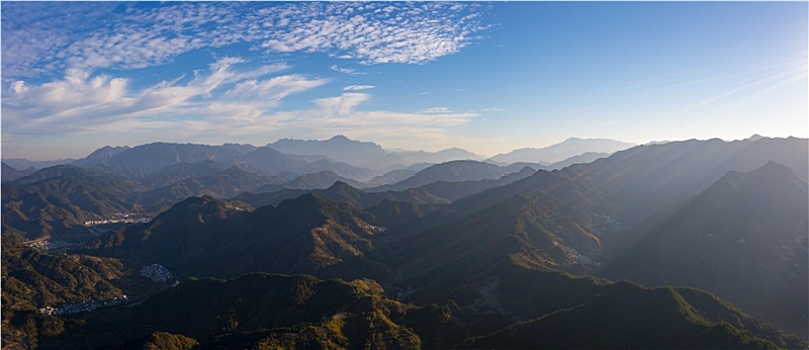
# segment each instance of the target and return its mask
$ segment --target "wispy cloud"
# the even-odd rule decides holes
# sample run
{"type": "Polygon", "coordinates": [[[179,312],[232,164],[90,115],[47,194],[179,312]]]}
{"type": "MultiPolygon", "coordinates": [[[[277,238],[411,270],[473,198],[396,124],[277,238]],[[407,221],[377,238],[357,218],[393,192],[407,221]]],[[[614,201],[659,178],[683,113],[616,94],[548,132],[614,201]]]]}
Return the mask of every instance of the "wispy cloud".
{"type": "Polygon", "coordinates": [[[428,114],[444,114],[451,113],[453,112],[446,107],[430,107],[419,111],[419,113],[428,114]]]}
{"type": "Polygon", "coordinates": [[[324,84],[328,81],[321,79],[309,79],[296,74],[292,75],[280,76],[265,80],[251,80],[242,82],[236,85],[235,88],[229,91],[224,95],[227,97],[236,97],[240,98],[259,97],[272,100],[280,100],[292,94],[308,90],[324,84]]]}
{"type": "Polygon", "coordinates": [[[352,68],[344,67],[340,67],[336,65],[333,65],[329,68],[332,70],[343,74],[352,75],[364,75],[368,73],[366,72],[358,71],[352,68]]]}
{"type": "Polygon", "coordinates": [[[369,99],[370,95],[363,93],[345,93],[340,96],[316,99],[315,103],[321,110],[323,112],[328,115],[346,115],[352,112],[353,108],[369,99]]]}
{"type": "Polygon", "coordinates": [[[391,63],[422,64],[457,52],[477,40],[486,27],[479,16],[483,6],[473,3],[437,3],[317,2],[289,3],[243,2],[86,3],[82,2],[46,3],[2,2],[2,105],[4,145],[38,145],[51,148],[80,139],[114,143],[142,143],[144,139],[209,143],[241,141],[259,144],[269,141],[270,136],[294,136],[297,129],[325,137],[338,133],[357,136],[412,133],[411,139],[441,134],[474,118],[476,114],[452,113],[448,110],[429,113],[402,113],[380,110],[364,110],[376,85],[355,84],[343,86],[341,95],[307,99],[290,109],[283,102],[291,96],[316,89],[335,80],[289,71],[289,53],[316,53],[347,61],[329,66],[332,71],[345,75],[368,75],[364,65],[391,63]],[[175,67],[170,64],[187,62],[192,52],[196,66],[201,52],[215,61],[206,66],[175,67]],[[248,48],[253,61],[229,55],[248,48]]]}
{"type": "Polygon", "coordinates": [[[295,74],[266,77],[286,67],[277,65],[263,66],[249,70],[238,71],[235,66],[245,62],[241,58],[225,57],[210,65],[208,74],[197,73],[191,81],[181,84],[182,77],[169,81],[164,81],[140,90],[132,89],[129,79],[100,75],[92,76],[89,72],[77,69],[68,69],[66,75],[61,79],[37,85],[20,80],[13,82],[9,93],[3,97],[2,104],[4,135],[8,132],[58,133],[73,130],[92,130],[115,129],[123,125],[157,125],[156,116],[169,116],[169,120],[198,119],[234,103],[241,103],[244,107],[231,109],[243,111],[250,109],[249,115],[262,114],[288,96],[325,84],[327,80],[309,78],[295,74]],[[212,98],[212,93],[220,90],[225,92],[212,98]]]}
{"type": "Polygon", "coordinates": [[[357,138],[377,140],[389,139],[393,142],[410,142],[433,148],[449,143],[448,133],[454,128],[465,124],[477,117],[477,113],[455,113],[444,107],[436,107],[413,113],[363,109],[364,105],[372,99],[372,94],[348,90],[340,95],[313,99],[308,107],[295,110],[279,110],[278,105],[290,95],[310,90],[327,83],[325,79],[311,78],[295,74],[260,74],[278,69],[265,66],[247,70],[238,69],[245,64],[241,58],[226,57],[210,65],[206,73],[198,72],[189,80],[182,76],[141,89],[134,88],[129,80],[107,75],[94,75],[82,70],[70,69],[64,77],[49,83],[35,84],[19,80],[11,84],[10,93],[4,96],[2,106],[4,143],[19,141],[29,135],[36,135],[38,147],[56,147],[67,138],[82,138],[98,142],[118,144],[125,142],[143,143],[142,139],[181,142],[197,142],[218,143],[233,142],[234,138],[247,143],[262,144],[276,138],[305,134],[309,137],[327,137],[338,133],[357,138]]]}
{"type": "Polygon", "coordinates": [[[372,97],[365,93],[344,93],[338,96],[316,99],[312,108],[290,112],[281,112],[266,116],[266,122],[261,124],[269,126],[261,133],[281,137],[289,137],[299,133],[312,137],[326,138],[336,134],[342,134],[356,139],[373,140],[385,140],[388,147],[401,147],[412,148],[412,145],[418,145],[424,149],[436,150],[451,147],[458,137],[451,132],[455,128],[466,124],[480,115],[476,113],[455,113],[445,109],[443,114],[437,110],[432,113],[405,113],[382,110],[363,110],[362,105],[372,97]]]}
{"type": "MultiPolygon", "coordinates": [[[[475,4],[425,3],[352,3],[329,2],[319,3],[207,2],[165,3],[150,7],[137,6],[131,3],[61,3],[57,6],[11,2],[2,2],[2,68],[6,77],[32,77],[43,72],[69,68],[93,71],[100,68],[133,69],[164,64],[185,53],[202,48],[215,48],[235,44],[247,44],[268,53],[319,52],[365,64],[396,63],[423,63],[457,52],[477,39],[477,33],[485,29],[478,14],[480,7],[475,4]]],[[[360,74],[355,69],[332,67],[345,74],[360,74]]]]}
{"type": "Polygon", "coordinates": [[[358,91],[374,89],[377,86],[369,85],[348,85],[343,88],[343,91],[358,91]]]}

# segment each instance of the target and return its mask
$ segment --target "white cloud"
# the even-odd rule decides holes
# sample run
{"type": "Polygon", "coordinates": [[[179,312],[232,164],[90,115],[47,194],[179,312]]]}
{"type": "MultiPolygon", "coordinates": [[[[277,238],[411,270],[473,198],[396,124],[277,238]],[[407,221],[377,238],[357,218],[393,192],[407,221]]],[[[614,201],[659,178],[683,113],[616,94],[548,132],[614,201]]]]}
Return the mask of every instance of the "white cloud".
{"type": "MultiPolygon", "coordinates": [[[[356,69],[344,67],[339,67],[336,65],[331,65],[330,69],[338,72],[343,74],[352,75],[364,75],[368,73],[366,72],[362,72],[354,70],[356,69]]],[[[351,58],[349,57],[337,57],[340,58],[351,58]]]]}
{"type": "MultiPolygon", "coordinates": [[[[128,69],[142,68],[168,63],[180,55],[197,49],[222,47],[233,44],[248,44],[271,53],[302,52],[322,52],[334,57],[349,58],[364,64],[397,63],[423,63],[457,52],[477,39],[476,33],[486,29],[479,14],[481,5],[424,2],[406,3],[343,3],[339,2],[277,3],[252,2],[244,3],[216,2],[161,3],[148,8],[129,3],[60,3],[34,4],[23,2],[4,2],[2,14],[2,67],[5,77],[15,78],[32,77],[58,69],[76,68],[85,71],[94,71],[99,68],[128,69]]],[[[363,74],[350,68],[331,68],[345,74],[363,74]]]]}
{"type": "Polygon", "coordinates": [[[328,81],[324,79],[308,79],[296,74],[291,75],[281,76],[262,81],[254,80],[245,81],[236,85],[236,87],[225,94],[226,97],[261,97],[265,99],[276,100],[280,100],[292,94],[308,90],[324,84],[328,81]]]}
{"type": "Polygon", "coordinates": [[[194,120],[196,128],[209,117],[220,116],[228,109],[236,118],[257,120],[259,115],[266,114],[284,98],[325,84],[326,80],[309,78],[294,74],[266,78],[268,72],[275,72],[284,66],[264,66],[239,72],[234,66],[245,62],[241,58],[225,57],[210,65],[208,74],[195,72],[195,77],[186,83],[180,84],[184,77],[162,82],[139,90],[132,89],[129,80],[102,75],[92,76],[89,72],[70,68],[62,79],[38,85],[30,84],[21,80],[12,82],[10,92],[2,99],[3,133],[28,133],[59,134],[68,131],[113,131],[122,132],[132,129],[152,129],[155,125],[162,127],[173,122],[194,120]],[[224,94],[213,96],[212,92],[218,89],[227,90],[224,94]]]}
{"type": "Polygon", "coordinates": [[[180,78],[139,90],[133,89],[128,80],[76,71],[55,82],[37,85],[19,81],[16,92],[3,98],[3,142],[9,144],[34,133],[52,136],[36,141],[39,146],[57,147],[67,138],[81,138],[102,144],[140,144],[145,140],[161,140],[171,142],[195,142],[219,144],[229,142],[263,144],[275,138],[300,136],[325,138],[337,134],[365,140],[385,140],[387,144],[402,147],[408,144],[435,150],[453,143],[452,130],[479,116],[474,113],[454,113],[444,108],[408,113],[380,110],[364,110],[362,106],[372,98],[368,93],[346,92],[336,96],[314,99],[308,108],[281,112],[276,108],[283,97],[318,86],[325,81],[291,74],[259,79],[235,80],[237,76],[252,76],[250,71],[238,73],[233,65],[237,60],[223,59],[206,73],[199,73],[190,81],[180,78]],[[222,97],[207,99],[208,92],[217,89],[226,90],[222,97]]]}
{"type": "Polygon", "coordinates": [[[413,113],[404,113],[380,110],[364,111],[359,106],[370,99],[370,95],[363,93],[344,93],[339,96],[317,99],[311,109],[268,115],[261,125],[272,125],[261,133],[271,132],[280,137],[289,137],[300,134],[309,137],[326,137],[341,134],[356,138],[370,140],[384,140],[403,145],[407,144],[411,145],[416,144],[424,147],[433,148],[441,144],[450,144],[448,134],[453,128],[464,125],[479,115],[475,113],[447,113],[443,114],[413,113]]]}
{"type": "Polygon", "coordinates": [[[339,96],[333,97],[316,99],[314,102],[322,111],[328,115],[348,115],[356,106],[369,99],[370,95],[363,93],[345,93],[339,96]]]}
{"type": "Polygon", "coordinates": [[[71,69],[66,74],[62,80],[47,83],[37,86],[27,84],[23,81],[17,81],[13,83],[12,94],[3,98],[2,106],[4,123],[4,128],[14,129],[27,126],[35,128],[91,113],[101,113],[108,112],[112,109],[119,109],[112,106],[128,106],[132,101],[125,96],[128,84],[127,79],[113,78],[103,75],[96,76],[91,78],[87,72],[79,70],[71,69]]]}
{"type": "Polygon", "coordinates": [[[430,107],[419,111],[419,113],[428,114],[444,114],[451,113],[453,112],[446,107],[430,107]]]}
{"type": "Polygon", "coordinates": [[[348,85],[343,88],[343,91],[358,91],[374,89],[377,86],[369,85],[348,85]]]}
{"type": "Polygon", "coordinates": [[[335,72],[348,75],[369,74],[353,67],[363,64],[401,63],[420,64],[457,52],[476,40],[482,29],[481,5],[470,3],[411,2],[377,3],[308,2],[282,3],[250,2],[172,2],[141,4],[108,2],[93,3],[71,2],[44,3],[2,2],[2,85],[3,144],[24,144],[18,140],[31,134],[28,144],[47,144],[55,148],[65,139],[101,140],[119,144],[128,140],[166,140],[204,142],[233,142],[232,135],[238,135],[240,142],[267,143],[268,133],[289,133],[298,129],[316,134],[379,135],[411,133],[414,138],[445,134],[449,129],[466,123],[477,115],[444,110],[432,114],[363,110],[375,85],[344,85],[342,94],[313,100],[305,109],[278,111],[284,101],[291,96],[325,85],[332,80],[283,72],[291,67],[283,63],[246,62],[243,58],[218,56],[222,52],[232,52],[245,47],[262,54],[269,62],[287,58],[286,52],[319,53],[348,62],[329,67],[335,72]],[[184,74],[166,77],[162,68],[182,55],[206,50],[218,59],[207,67],[188,67],[184,74]],[[155,84],[153,76],[161,76],[165,80],[155,84]]]}
{"type": "Polygon", "coordinates": [[[16,94],[22,94],[28,91],[29,90],[28,86],[25,85],[24,81],[16,81],[11,84],[12,91],[16,94]]]}

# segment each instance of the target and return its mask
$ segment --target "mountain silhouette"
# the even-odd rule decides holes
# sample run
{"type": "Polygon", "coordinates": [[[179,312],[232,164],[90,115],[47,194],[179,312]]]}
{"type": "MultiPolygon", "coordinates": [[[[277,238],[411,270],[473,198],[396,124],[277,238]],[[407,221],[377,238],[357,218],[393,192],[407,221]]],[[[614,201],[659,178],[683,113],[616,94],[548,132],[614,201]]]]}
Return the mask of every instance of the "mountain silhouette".
{"type": "Polygon", "coordinates": [[[540,163],[545,165],[558,162],[577,156],[592,152],[597,153],[605,153],[609,154],[635,146],[634,144],[606,139],[591,139],[569,138],[561,143],[538,149],[532,148],[526,148],[515,150],[511,152],[494,156],[490,160],[494,162],[508,164],[520,162],[540,163]]]}
{"type": "Polygon", "coordinates": [[[728,173],[676,212],[603,272],[606,277],[628,279],[651,285],[686,285],[708,290],[738,305],[753,315],[806,337],[806,313],[809,296],[809,270],[807,249],[809,218],[807,182],[783,165],[770,161],[759,168],[746,173],[733,171],[728,173]]]}
{"type": "MultiPolygon", "coordinates": [[[[807,139],[756,137],[741,141],[695,140],[638,146],[606,156],[592,154],[571,159],[565,168],[520,162],[505,166],[470,160],[416,166],[372,180],[383,182],[412,173],[413,177],[398,182],[402,189],[368,186],[336,170],[367,177],[369,170],[322,155],[286,154],[271,148],[236,145],[212,146],[157,143],[130,148],[105,148],[94,154],[97,164],[81,167],[61,164],[3,184],[3,346],[50,348],[331,348],[558,348],[562,347],[637,348],[806,348],[808,219],[807,139]],[[120,292],[134,296],[131,303],[68,316],[48,315],[37,310],[45,305],[112,296],[120,292]],[[158,268],[174,278],[158,283],[140,272],[158,268]],[[110,218],[138,216],[140,222],[110,222],[110,218]]],[[[320,142],[357,146],[356,141],[339,138],[320,142]]]]}

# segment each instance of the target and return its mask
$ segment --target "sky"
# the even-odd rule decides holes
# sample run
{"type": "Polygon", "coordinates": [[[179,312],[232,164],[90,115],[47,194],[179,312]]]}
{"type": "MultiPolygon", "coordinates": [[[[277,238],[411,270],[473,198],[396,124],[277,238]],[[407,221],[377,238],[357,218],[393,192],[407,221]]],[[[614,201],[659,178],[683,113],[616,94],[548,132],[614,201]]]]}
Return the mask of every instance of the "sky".
{"type": "Polygon", "coordinates": [[[261,146],[283,138],[324,140],[336,135],[377,143],[384,148],[435,151],[456,146],[488,157],[524,147],[541,148],[572,137],[612,139],[640,144],[654,141],[719,138],[727,140],[743,139],[755,134],[773,137],[809,137],[809,100],[807,69],[808,2],[410,2],[1,2],[2,30],[2,157],[44,160],[84,157],[99,147],[166,142],[213,144],[240,143],[261,146]]]}

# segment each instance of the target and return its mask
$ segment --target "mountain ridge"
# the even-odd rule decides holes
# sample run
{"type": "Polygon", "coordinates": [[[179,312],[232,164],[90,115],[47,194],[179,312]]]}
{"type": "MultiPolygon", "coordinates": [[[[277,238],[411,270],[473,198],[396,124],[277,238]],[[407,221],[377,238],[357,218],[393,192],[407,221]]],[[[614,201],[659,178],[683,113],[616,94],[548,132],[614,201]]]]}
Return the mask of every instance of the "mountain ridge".
{"type": "Polygon", "coordinates": [[[772,161],[756,169],[745,173],[734,171],[729,172],[689,202],[636,244],[631,251],[606,268],[603,275],[610,278],[626,278],[650,285],[672,284],[693,286],[710,291],[734,303],[756,316],[807,337],[807,325],[803,311],[809,307],[803,295],[809,295],[809,256],[806,251],[809,238],[807,215],[809,211],[807,183],[789,168],[772,161]]]}
{"type": "MultiPolygon", "coordinates": [[[[801,314],[809,291],[809,244],[809,185],[800,172],[807,168],[809,143],[806,139],[771,139],[762,137],[730,142],[711,140],[637,146],[605,157],[552,170],[535,163],[515,163],[506,167],[471,160],[431,166],[450,176],[405,190],[374,192],[357,188],[330,172],[301,177],[293,172],[301,166],[339,165],[323,156],[287,155],[265,147],[255,148],[255,159],[275,157],[285,172],[254,169],[238,154],[231,163],[208,158],[210,148],[191,147],[160,169],[127,167],[131,177],[113,176],[107,164],[87,169],[68,165],[50,168],[3,185],[3,238],[22,244],[24,235],[69,224],[89,237],[62,248],[56,237],[26,243],[27,255],[38,259],[106,262],[123,268],[111,275],[150,283],[135,294],[129,284],[110,281],[124,293],[143,296],[131,305],[66,317],[46,317],[33,311],[12,321],[18,345],[30,340],[43,348],[119,347],[134,348],[174,343],[205,348],[319,347],[346,348],[373,346],[428,348],[557,347],[567,344],[583,347],[807,348],[809,344],[782,329],[804,337],[801,314]],[[102,214],[138,209],[153,210],[141,223],[93,224],[102,214]],[[157,266],[177,277],[180,284],[155,283],[137,273],[157,266]],[[334,180],[326,189],[280,189],[309,183],[324,186],[334,180]],[[11,214],[30,220],[31,226],[9,224],[11,214]],[[465,168],[457,164],[469,164],[505,175],[465,168]],[[273,303],[291,304],[302,301],[291,309],[278,309],[273,303]],[[149,321],[166,312],[165,319],[149,321]]],[[[23,265],[3,264],[10,274],[26,273],[23,265]]],[[[42,293],[66,293],[56,285],[42,284],[42,293]]],[[[4,282],[3,297],[12,295],[4,282]]]]}
{"type": "Polygon", "coordinates": [[[519,162],[540,163],[549,164],[561,161],[587,152],[604,153],[610,154],[625,149],[635,146],[634,144],[608,139],[584,139],[572,137],[560,143],[541,148],[527,148],[517,149],[510,152],[493,156],[488,160],[498,163],[504,163],[509,164],[519,162]]]}

